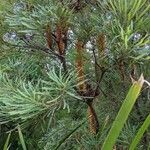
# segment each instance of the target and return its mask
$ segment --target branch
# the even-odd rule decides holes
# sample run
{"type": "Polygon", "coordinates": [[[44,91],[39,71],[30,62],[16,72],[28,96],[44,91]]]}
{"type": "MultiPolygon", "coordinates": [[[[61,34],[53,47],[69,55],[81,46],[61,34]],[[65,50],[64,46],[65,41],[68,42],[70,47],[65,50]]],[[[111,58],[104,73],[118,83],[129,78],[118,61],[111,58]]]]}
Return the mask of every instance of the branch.
{"type": "Polygon", "coordinates": [[[28,48],[38,50],[40,50],[48,54],[53,54],[53,55],[58,57],[59,59],[62,58],[60,59],[65,58],[63,56],[58,54],[59,53],[56,53],[51,49],[44,47],[42,47],[38,45],[35,45],[31,44],[33,45],[29,44],[27,45],[13,45],[11,46],[17,47],[28,48]]]}
{"type": "Polygon", "coordinates": [[[102,67],[98,64],[95,52],[93,48],[92,49],[93,55],[94,57],[95,65],[99,67],[101,70],[102,67]]]}

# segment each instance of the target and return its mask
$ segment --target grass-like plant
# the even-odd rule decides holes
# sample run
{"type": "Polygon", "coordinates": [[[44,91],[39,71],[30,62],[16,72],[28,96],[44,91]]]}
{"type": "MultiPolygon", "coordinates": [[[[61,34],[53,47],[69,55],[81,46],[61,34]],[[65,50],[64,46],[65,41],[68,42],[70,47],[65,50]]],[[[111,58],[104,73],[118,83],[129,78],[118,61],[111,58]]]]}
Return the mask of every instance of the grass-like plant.
{"type": "MultiPolygon", "coordinates": [[[[114,146],[117,139],[127,119],[128,118],[131,111],[139,95],[144,82],[144,79],[142,75],[139,80],[134,82],[129,91],[116,117],[108,134],[106,138],[102,147],[102,150],[109,150],[113,149],[113,145],[114,146]]],[[[134,146],[136,147],[136,143],[134,146]]]]}

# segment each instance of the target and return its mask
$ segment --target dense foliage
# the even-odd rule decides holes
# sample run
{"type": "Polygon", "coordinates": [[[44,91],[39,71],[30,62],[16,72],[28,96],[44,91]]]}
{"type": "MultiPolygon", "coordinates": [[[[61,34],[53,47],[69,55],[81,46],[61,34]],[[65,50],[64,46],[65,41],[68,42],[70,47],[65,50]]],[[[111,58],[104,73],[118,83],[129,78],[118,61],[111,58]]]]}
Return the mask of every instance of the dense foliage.
{"type": "Polygon", "coordinates": [[[150,13],[150,5],[149,0],[44,0],[29,0],[25,1],[13,0],[7,0],[0,3],[0,23],[1,27],[0,38],[0,149],[22,150],[43,150],[66,149],[101,150],[122,149],[129,149],[150,150],[150,83],[150,21],[149,17],[150,13]]]}

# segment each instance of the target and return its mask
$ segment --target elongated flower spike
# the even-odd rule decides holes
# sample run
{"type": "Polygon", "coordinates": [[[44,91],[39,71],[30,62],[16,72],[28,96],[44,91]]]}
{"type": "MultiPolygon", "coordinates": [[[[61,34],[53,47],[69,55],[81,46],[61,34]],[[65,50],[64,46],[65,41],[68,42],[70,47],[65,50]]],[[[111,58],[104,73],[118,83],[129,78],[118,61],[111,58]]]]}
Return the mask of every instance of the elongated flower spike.
{"type": "Polygon", "coordinates": [[[98,120],[97,115],[93,107],[92,102],[90,103],[88,103],[88,107],[87,111],[88,115],[89,127],[90,132],[93,134],[97,134],[99,130],[99,124],[98,120]]]}
{"type": "Polygon", "coordinates": [[[78,87],[80,91],[85,91],[86,90],[86,86],[84,80],[85,82],[84,75],[84,70],[83,65],[84,67],[83,60],[83,54],[84,46],[83,42],[82,42],[79,40],[77,40],[76,45],[76,50],[77,54],[76,61],[76,66],[78,77],[78,83],[82,83],[78,85],[80,86],[78,87]]]}
{"type": "Polygon", "coordinates": [[[56,40],[58,48],[59,54],[62,55],[64,54],[65,44],[64,46],[63,37],[63,30],[61,24],[59,23],[56,27],[56,40]]]}
{"type": "Polygon", "coordinates": [[[84,64],[83,55],[84,47],[84,43],[78,39],[76,43],[76,50],[77,54],[76,61],[76,67],[78,79],[78,81],[76,82],[80,83],[78,87],[78,88],[80,95],[84,97],[85,96],[90,97],[92,98],[84,98],[88,106],[87,110],[87,114],[88,118],[89,129],[92,134],[97,134],[99,130],[99,124],[96,112],[95,111],[93,105],[93,101],[95,97],[95,92],[92,88],[90,84],[86,83],[85,79],[83,78],[85,77],[84,74],[84,64]]]}
{"type": "Polygon", "coordinates": [[[48,48],[52,49],[52,40],[51,27],[49,23],[46,28],[46,39],[48,48]]]}

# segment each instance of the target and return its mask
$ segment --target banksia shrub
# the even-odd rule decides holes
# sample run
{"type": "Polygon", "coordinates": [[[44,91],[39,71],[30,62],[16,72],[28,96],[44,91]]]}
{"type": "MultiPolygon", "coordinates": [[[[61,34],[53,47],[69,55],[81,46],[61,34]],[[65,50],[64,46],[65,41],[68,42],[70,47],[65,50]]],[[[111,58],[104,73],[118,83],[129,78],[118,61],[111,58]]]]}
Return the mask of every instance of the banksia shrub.
{"type": "Polygon", "coordinates": [[[126,0],[104,0],[106,1],[94,0],[90,1],[86,0],[29,0],[27,1],[7,0],[0,3],[0,22],[1,26],[0,41],[0,127],[1,131],[0,140],[0,149],[35,149],[92,149],[96,150],[101,149],[135,149],[147,149],[150,147],[149,142],[149,112],[150,108],[149,101],[149,78],[150,74],[149,67],[150,62],[149,55],[150,55],[149,48],[150,41],[149,30],[150,23],[149,18],[149,11],[150,5],[148,0],[136,0],[132,1],[126,0]]]}

